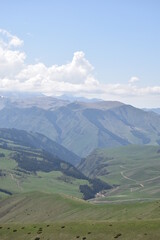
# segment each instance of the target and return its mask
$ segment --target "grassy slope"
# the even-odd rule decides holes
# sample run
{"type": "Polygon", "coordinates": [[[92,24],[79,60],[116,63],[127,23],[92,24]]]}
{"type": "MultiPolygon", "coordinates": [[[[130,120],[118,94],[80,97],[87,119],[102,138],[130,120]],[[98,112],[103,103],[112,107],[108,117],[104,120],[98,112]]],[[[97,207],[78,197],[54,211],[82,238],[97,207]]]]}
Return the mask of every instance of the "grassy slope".
{"type": "MultiPolygon", "coordinates": [[[[37,173],[36,174],[29,172],[29,174],[26,172],[19,171],[18,164],[16,161],[11,158],[10,154],[11,154],[15,151],[7,150],[0,148],[0,153],[4,153],[6,157],[0,157],[0,169],[3,175],[1,176],[0,177],[0,189],[4,189],[13,193],[13,194],[34,191],[40,191],[48,193],[62,193],[82,198],[82,195],[79,190],[79,185],[88,184],[88,181],[80,179],[78,179],[68,176],[64,176],[63,172],[57,171],[52,171],[48,173],[44,172],[37,171],[37,173]]],[[[3,197],[5,194],[0,191],[0,197],[3,197]]],[[[15,144],[11,143],[10,142],[10,146],[15,146],[15,144]]],[[[26,151],[32,151],[30,150],[26,148],[26,151]]],[[[22,148],[24,150],[25,150],[23,146],[22,148]]]]}
{"type": "Polygon", "coordinates": [[[96,205],[62,195],[54,194],[44,194],[36,192],[38,193],[23,194],[3,199],[0,203],[0,231],[1,239],[36,239],[37,236],[41,239],[67,239],[65,240],[73,239],[86,237],[86,239],[113,239],[120,234],[119,239],[125,239],[129,240],[134,239],[152,239],[159,240],[160,230],[159,226],[160,222],[160,201],[145,203],[123,204],[108,204],[96,205]],[[40,232],[39,228],[43,228],[40,232]]]}
{"type": "Polygon", "coordinates": [[[107,193],[107,200],[133,199],[144,198],[156,198],[160,197],[160,174],[159,176],[160,168],[160,155],[158,146],[140,146],[130,145],[132,146],[123,147],[112,149],[100,149],[95,151],[88,157],[86,159],[79,167],[85,174],[91,177],[95,176],[99,177],[104,180],[111,184],[119,185],[119,186],[107,193]]]}
{"type": "Polygon", "coordinates": [[[14,129],[0,128],[0,140],[7,140],[8,142],[12,142],[16,143],[20,145],[26,146],[34,148],[45,149],[45,151],[46,151],[54,155],[67,162],[69,162],[74,165],[76,165],[80,160],[80,158],[76,155],[68,150],[61,145],[54,141],[39,133],[27,132],[23,130],[14,129]]]}
{"type": "Polygon", "coordinates": [[[0,215],[1,217],[0,222],[7,223],[32,223],[60,221],[60,222],[67,221],[94,221],[124,221],[131,220],[129,221],[142,220],[155,220],[160,218],[160,201],[149,202],[145,202],[121,204],[95,204],[91,203],[72,197],[66,195],[54,194],[47,194],[36,192],[30,193],[20,194],[3,199],[0,202],[0,215]]]}
{"type": "Polygon", "coordinates": [[[21,193],[33,191],[39,191],[49,193],[62,193],[86,199],[93,198],[96,193],[103,189],[107,189],[111,188],[109,185],[99,180],[98,181],[89,179],[84,175],[76,168],[72,165],[62,160],[57,157],[46,152],[40,149],[35,149],[24,146],[17,143],[6,140],[0,139],[0,195],[4,193],[9,194],[21,193]]]}
{"type": "Polygon", "coordinates": [[[24,239],[27,240],[42,240],[40,239],[47,240],[72,240],[79,239],[96,240],[100,239],[101,240],[109,240],[119,238],[117,239],[132,240],[149,240],[153,239],[155,240],[159,240],[160,233],[160,229],[159,227],[160,221],[146,221],[144,222],[118,222],[114,223],[98,222],[83,222],[77,223],[73,222],[69,223],[39,224],[34,224],[24,225],[20,224],[16,225],[2,225],[0,230],[1,240],[9,240],[13,239],[20,240],[24,239]]]}

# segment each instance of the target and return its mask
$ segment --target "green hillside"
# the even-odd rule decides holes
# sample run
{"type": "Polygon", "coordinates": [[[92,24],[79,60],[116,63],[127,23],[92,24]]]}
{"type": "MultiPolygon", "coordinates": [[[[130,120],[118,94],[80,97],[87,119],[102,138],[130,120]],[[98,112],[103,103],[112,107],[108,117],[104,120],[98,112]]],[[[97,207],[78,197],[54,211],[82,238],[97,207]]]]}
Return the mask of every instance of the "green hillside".
{"type": "MultiPolygon", "coordinates": [[[[91,179],[87,177],[82,173],[75,167],[69,163],[62,160],[54,154],[48,153],[42,149],[36,148],[32,148],[37,146],[41,147],[41,143],[42,139],[36,141],[36,139],[33,134],[28,133],[24,131],[13,129],[0,129],[0,196],[2,197],[5,195],[12,195],[18,193],[22,193],[26,192],[37,191],[49,193],[62,193],[86,199],[94,198],[95,194],[101,190],[111,188],[111,186],[100,180],[96,179],[91,179]]],[[[44,144],[50,143],[50,139],[44,144]]],[[[45,138],[43,136],[43,141],[45,138]]]]}
{"type": "Polygon", "coordinates": [[[40,150],[25,148],[21,146],[17,148],[12,143],[12,151],[9,146],[5,149],[0,147],[0,196],[2,196],[6,193],[7,194],[13,194],[34,191],[50,192],[52,193],[57,192],[64,193],[82,198],[82,193],[80,193],[79,188],[80,184],[89,184],[83,175],[79,172],[71,165],[59,159],[49,155],[45,153],[40,150]]]}
{"type": "Polygon", "coordinates": [[[139,219],[144,220],[153,220],[160,219],[160,211],[159,207],[160,205],[160,201],[144,202],[131,203],[119,204],[95,204],[70,196],[63,194],[51,194],[36,192],[20,194],[5,198],[0,201],[0,217],[0,223],[12,223],[14,220],[14,223],[24,223],[55,222],[93,221],[121,221],[121,222],[129,220],[130,221],[134,221],[139,219]]]}
{"type": "Polygon", "coordinates": [[[129,240],[136,239],[142,240],[143,239],[153,239],[158,240],[160,233],[159,225],[160,223],[160,216],[159,211],[160,201],[144,203],[124,204],[106,204],[96,205],[63,195],[55,194],[44,194],[36,192],[38,193],[23,194],[17,195],[0,201],[0,235],[2,240],[17,239],[46,239],[54,239],[59,240],[64,239],[68,240],[73,239],[96,239],[107,240],[116,238],[129,240]]]}
{"type": "Polygon", "coordinates": [[[160,148],[157,146],[143,146],[129,145],[131,146],[122,147],[111,149],[98,149],[94,151],[85,159],[83,159],[79,166],[79,170],[80,170],[85,174],[90,177],[97,177],[115,186],[112,190],[104,192],[103,197],[98,199],[102,200],[123,201],[123,200],[148,199],[160,198],[160,148]]]}
{"type": "Polygon", "coordinates": [[[43,135],[39,133],[31,132],[27,132],[23,130],[19,130],[14,128],[10,129],[5,128],[1,128],[0,131],[0,138],[8,140],[13,142],[19,145],[27,146],[28,147],[42,149],[50,153],[55,156],[59,157],[61,159],[74,165],[75,165],[80,161],[80,157],[79,157],[75,154],[67,149],[61,145],[43,135]]]}

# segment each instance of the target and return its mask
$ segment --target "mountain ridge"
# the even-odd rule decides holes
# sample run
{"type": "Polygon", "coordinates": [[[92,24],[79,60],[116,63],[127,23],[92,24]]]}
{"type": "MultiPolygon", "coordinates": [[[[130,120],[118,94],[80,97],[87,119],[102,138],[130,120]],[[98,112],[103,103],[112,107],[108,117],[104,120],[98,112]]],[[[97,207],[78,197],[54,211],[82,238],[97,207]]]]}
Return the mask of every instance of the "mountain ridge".
{"type": "Polygon", "coordinates": [[[40,149],[45,150],[45,151],[50,153],[55,156],[59,157],[61,159],[74,165],[76,165],[80,160],[80,158],[75,154],[70,151],[56,142],[41,134],[36,132],[37,133],[31,132],[27,132],[24,130],[19,130],[14,128],[10,129],[6,128],[0,128],[0,138],[1,138],[13,141],[19,143],[17,144],[22,144],[25,146],[40,149]]]}
{"type": "Polygon", "coordinates": [[[81,157],[85,157],[94,149],[98,147],[114,147],[132,144],[141,144],[160,145],[160,116],[155,113],[142,110],[129,105],[114,101],[81,102],[70,102],[64,101],[50,97],[45,97],[39,98],[32,100],[28,106],[23,99],[23,107],[21,104],[21,100],[16,102],[9,103],[7,102],[0,111],[1,116],[0,121],[0,128],[13,128],[22,129],[28,131],[38,132],[57,142],[76,154],[81,157]]]}

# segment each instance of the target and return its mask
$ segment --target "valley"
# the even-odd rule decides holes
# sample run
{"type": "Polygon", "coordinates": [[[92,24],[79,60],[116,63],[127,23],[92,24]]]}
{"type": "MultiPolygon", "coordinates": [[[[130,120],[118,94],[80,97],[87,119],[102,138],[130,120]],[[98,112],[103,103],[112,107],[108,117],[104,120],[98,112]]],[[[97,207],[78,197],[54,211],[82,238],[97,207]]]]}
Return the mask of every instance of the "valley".
{"type": "Polygon", "coordinates": [[[160,152],[158,146],[147,146],[129,145],[131,146],[122,147],[111,149],[98,149],[94,151],[85,159],[81,162],[78,168],[85,174],[90,177],[98,177],[104,181],[107,181],[109,184],[114,185],[114,188],[103,193],[103,197],[95,200],[98,201],[123,201],[148,200],[156,199],[160,197],[159,184],[160,174],[159,176],[160,168],[160,152]]]}
{"type": "Polygon", "coordinates": [[[159,239],[160,209],[160,194],[159,173],[160,169],[159,124],[160,118],[157,114],[143,111],[118,102],[68,102],[68,100],[55,99],[46,97],[40,97],[29,100],[11,100],[1,99],[5,103],[1,103],[0,136],[0,235],[2,240],[19,239],[47,240],[94,239],[125,239],[129,240],[136,239],[159,239]],[[138,114],[138,118],[132,119],[134,114],[138,114]],[[143,125],[138,122],[143,121],[143,125]]]}
{"type": "Polygon", "coordinates": [[[160,240],[160,65],[160,1],[144,0],[140,1],[118,0],[81,0],[14,1],[6,0],[0,2],[0,182],[0,240],[160,240]]]}
{"type": "Polygon", "coordinates": [[[26,132],[21,130],[11,129],[0,129],[0,167],[0,196],[9,193],[9,195],[27,192],[38,191],[48,193],[61,193],[86,199],[93,198],[95,193],[105,188],[106,189],[111,188],[110,185],[98,179],[91,179],[87,177],[76,168],[76,167],[69,163],[75,155],[75,164],[77,160],[77,156],[70,152],[62,146],[55,143],[41,135],[26,132]],[[68,163],[57,156],[57,154],[61,157],[68,155],[71,159],[68,158],[68,163]],[[46,152],[44,149],[45,144],[47,145],[46,149],[51,152],[46,152]],[[39,149],[34,147],[39,146],[39,149]]]}

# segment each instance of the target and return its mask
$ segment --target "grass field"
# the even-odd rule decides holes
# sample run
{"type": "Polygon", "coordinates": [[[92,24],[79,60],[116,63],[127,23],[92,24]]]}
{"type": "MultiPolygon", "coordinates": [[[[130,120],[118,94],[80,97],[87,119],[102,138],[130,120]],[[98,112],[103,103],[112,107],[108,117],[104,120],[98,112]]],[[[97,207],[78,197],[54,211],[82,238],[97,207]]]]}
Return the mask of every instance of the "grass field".
{"type": "MultiPolygon", "coordinates": [[[[87,180],[74,178],[75,177],[65,175],[60,171],[49,171],[51,172],[38,171],[34,172],[25,170],[20,168],[17,162],[11,157],[14,153],[19,151],[19,149],[25,153],[32,154],[36,154],[39,161],[44,161],[40,153],[38,153],[38,150],[25,147],[26,146],[17,145],[13,142],[7,141],[8,146],[13,148],[13,150],[0,148],[0,154],[4,154],[4,158],[2,155],[0,158],[0,189],[9,191],[13,194],[37,191],[48,193],[62,193],[74,196],[82,199],[83,195],[79,190],[79,186],[85,184],[89,184],[87,180]]],[[[4,197],[4,193],[0,191],[0,198],[4,197]]]]}
{"type": "MultiPolygon", "coordinates": [[[[0,149],[0,189],[10,191],[14,194],[10,197],[1,191],[0,196],[0,240],[70,240],[74,239],[89,240],[109,240],[113,239],[134,240],[160,240],[160,184],[159,180],[160,160],[160,156],[159,147],[129,146],[125,148],[119,148],[112,150],[97,150],[95,155],[89,159],[85,168],[86,174],[95,175],[111,184],[115,184],[114,188],[106,192],[107,196],[93,201],[85,201],[81,199],[82,195],[79,190],[79,184],[88,184],[88,180],[78,179],[64,174],[60,171],[54,171],[46,172],[42,171],[30,172],[19,167],[17,162],[12,158],[13,150],[0,149]]],[[[30,149],[21,147],[23,151],[27,151],[31,153],[37,153],[30,149]]],[[[43,159],[40,154],[37,161],[42,161],[43,159]]],[[[14,147],[14,143],[9,143],[14,147]]]]}
{"type": "MultiPolygon", "coordinates": [[[[5,189],[15,194],[35,191],[39,191],[47,193],[62,193],[70,195],[77,197],[82,198],[82,193],[80,193],[79,189],[79,185],[82,184],[88,183],[88,181],[80,179],[75,179],[71,177],[64,177],[62,173],[58,171],[53,171],[49,173],[39,172],[35,175],[36,174],[32,174],[28,175],[23,173],[20,173],[13,169],[11,170],[4,171],[6,175],[4,177],[0,177],[0,188],[5,189]]],[[[0,193],[0,197],[2,197],[3,193],[0,193]]]]}
{"type": "Polygon", "coordinates": [[[0,225],[0,232],[1,240],[9,240],[13,239],[20,240],[24,239],[27,240],[38,240],[42,239],[47,240],[70,240],[74,239],[103,240],[119,239],[128,240],[159,240],[160,234],[160,229],[159,227],[160,221],[149,221],[145,222],[119,222],[121,223],[116,222],[112,223],[113,222],[81,222],[77,223],[73,222],[67,223],[38,224],[22,225],[18,224],[14,225],[0,225]]]}
{"type": "Polygon", "coordinates": [[[160,197],[160,147],[156,146],[140,146],[130,145],[132,146],[120,147],[112,149],[98,149],[89,156],[86,159],[80,166],[79,169],[83,171],[84,174],[91,177],[98,177],[103,180],[112,185],[116,185],[115,188],[107,192],[106,196],[103,200],[113,200],[146,199],[155,199],[160,197]]]}
{"type": "Polygon", "coordinates": [[[41,239],[47,240],[51,239],[59,240],[63,239],[67,240],[74,239],[95,239],[99,240],[112,239],[120,239],[133,240],[150,239],[159,240],[160,234],[160,201],[148,202],[142,202],[130,204],[94,204],[86,202],[85,201],[63,195],[55,194],[44,194],[36,192],[38,193],[30,193],[14,196],[1,200],[0,205],[0,240],[23,239],[32,239],[36,240],[41,239]]]}

